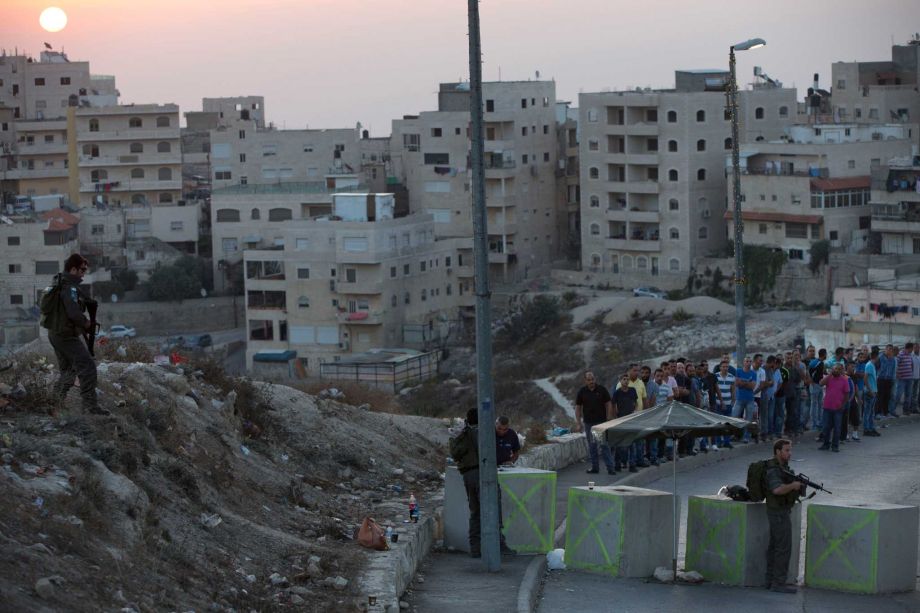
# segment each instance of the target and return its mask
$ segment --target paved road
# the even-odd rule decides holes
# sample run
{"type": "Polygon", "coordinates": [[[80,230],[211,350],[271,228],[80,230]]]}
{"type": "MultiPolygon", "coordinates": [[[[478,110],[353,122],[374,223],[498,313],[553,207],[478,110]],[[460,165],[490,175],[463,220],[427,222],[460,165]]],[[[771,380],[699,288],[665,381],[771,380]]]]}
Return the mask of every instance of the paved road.
{"type": "MultiPolygon", "coordinates": [[[[771,593],[761,589],[724,587],[710,584],[699,586],[674,586],[649,583],[639,580],[617,580],[584,572],[557,571],[549,573],[538,610],[544,613],[563,611],[605,612],[610,611],[691,611],[723,609],[728,602],[752,610],[854,611],[871,609],[873,613],[920,610],[920,593],[886,596],[856,596],[807,588],[792,596],[771,593]]],[[[837,501],[877,501],[903,504],[920,505],[920,448],[917,444],[920,422],[882,429],[883,437],[842,445],[842,453],[820,452],[812,439],[805,439],[793,449],[792,468],[824,483],[835,494],[831,497],[820,493],[813,501],[832,498],[837,501]]],[[[687,494],[713,494],[724,484],[744,483],[747,467],[754,456],[747,454],[733,457],[714,465],[678,475],[678,484],[682,509],[680,555],[683,559],[687,494]]],[[[584,481],[583,467],[574,467],[560,473],[560,482],[584,481]]],[[[672,489],[671,475],[663,472],[662,479],[650,483],[646,487],[668,491],[672,489]]],[[[566,512],[560,491],[559,513],[566,512]]],[[[763,457],[769,457],[771,449],[763,444],[763,457]]]]}

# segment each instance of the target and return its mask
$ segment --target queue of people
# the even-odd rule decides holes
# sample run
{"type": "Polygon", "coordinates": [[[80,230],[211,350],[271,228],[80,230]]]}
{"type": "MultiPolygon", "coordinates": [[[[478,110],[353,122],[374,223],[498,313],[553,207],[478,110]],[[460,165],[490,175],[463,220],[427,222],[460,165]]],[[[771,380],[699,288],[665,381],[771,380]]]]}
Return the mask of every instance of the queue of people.
{"type": "Polygon", "coordinates": [[[584,430],[591,463],[587,473],[598,473],[601,457],[609,475],[625,470],[631,472],[674,459],[673,454],[683,457],[729,449],[736,445],[785,439],[799,442],[808,430],[814,433],[820,449],[838,452],[842,442],[860,442],[863,437],[878,437],[877,422],[920,412],[920,343],[906,343],[902,348],[891,344],[884,347],[836,348],[831,356],[826,349],[807,346],[804,357],[798,349],[775,355],[756,354],[742,358],[740,367],[732,364],[727,354],[712,365],[708,360],[695,363],[684,358],[668,360],[655,367],[633,363],[607,387],[600,384],[593,372],[585,372],[584,382],[575,399],[576,430],[584,430]],[[591,430],[594,425],[675,399],[702,409],[754,422],[759,427],[738,437],[681,438],[675,451],[669,442],[642,441],[612,450],[605,444],[596,440],[591,430]]]}

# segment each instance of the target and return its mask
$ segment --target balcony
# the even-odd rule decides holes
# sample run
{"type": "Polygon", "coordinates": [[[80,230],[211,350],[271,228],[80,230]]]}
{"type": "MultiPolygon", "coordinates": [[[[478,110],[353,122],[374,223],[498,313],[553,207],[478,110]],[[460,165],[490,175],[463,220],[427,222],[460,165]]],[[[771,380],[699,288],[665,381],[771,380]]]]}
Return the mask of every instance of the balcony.
{"type": "Polygon", "coordinates": [[[904,234],[920,234],[920,203],[911,203],[917,205],[912,207],[895,204],[872,204],[871,228],[873,232],[882,232],[904,234]]]}
{"type": "Polygon", "coordinates": [[[467,266],[458,266],[454,268],[456,276],[459,278],[470,278],[474,277],[474,271],[472,266],[467,266]]]}
{"type": "Polygon", "coordinates": [[[514,178],[516,170],[516,163],[514,160],[504,159],[502,160],[487,160],[485,166],[485,179],[491,179],[514,178]]]}
{"type": "Polygon", "coordinates": [[[383,284],[378,280],[369,280],[367,281],[345,282],[341,281],[337,282],[336,291],[339,294],[364,295],[375,295],[383,293],[383,284]]]}
{"type": "Polygon", "coordinates": [[[659,183],[656,181],[647,181],[630,181],[625,184],[625,191],[632,193],[645,194],[659,194],[659,183]]]}
{"type": "Polygon", "coordinates": [[[516,259],[516,255],[514,251],[502,252],[494,252],[490,251],[488,254],[488,260],[490,264],[506,264],[513,263],[516,259]]]}
{"type": "Polygon", "coordinates": [[[653,166],[657,166],[660,162],[659,154],[656,152],[644,152],[640,153],[633,153],[627,154],[627,162],[631,164],[653,166]]]}
{"type": "Polygon", "coordinates": [[[486,206],[490,208],[510,208],[516,206],[516,198],[511,195],[507,195],[503,196],[499,195],[496,196],[486,195],[486,206]]]}
{"type": "Polygon", "coordinates": [[[499,153],[507,151],[512,151],[514,148],[514,141],[510,140],[484,140],[484,151],[489,152],[497,152],[499,153]]]}
{"type": "Polygon", "coordinates": [[[128,154],[117,156],[100,156],[94,157],[82,155],[78,158],[80,167],[94,168],[99,167],[124,166],[159,165],[178,165],[182,163],[181,155],[178,151],[173,153],[128,154]]]}
{"type": "Polygon", "coordinates": [[[106,179],[95,183],[80,183],[80,193],[124,192],[137,191],[170,191],[181,190],[182,185],[180,180],[126,180],[106,179]],[[110,186],[108,190],[103,187],[105,184],[110,186]]]}
{"type": "Polygon", "coordinates": [[[610,221],[614,221],[644,223],[660,223],[661,216],[659,211],[634,210],[630,210],[623,208],[608,208],[606,211],[606,219],[610,221]]]}
{"type": "Polygon", "coordinates": [[[605,247],[609,249],[629,251],[640,251],[647,252],[660,251],[661,247],[660,240],[628,239],[622,236],[618,237],[609,237],[605,239],[605,247]]]}
{"type": "Polygon", "coordinates": [[[512,221],[494,220],[488,220],[487,225],[488,235],[514,235],[519,231],[516,223],[512,221]]]}
{"type": "Polygon", "coordinates": [[[66,178],[70,175],[67,168],[57,167],[59,168],[36,168],[32,169],[26,168],[18,168],[5,171],[5,178],[9,180],[18,179],[22,180],[39,179],[66,178]]]}
{"type": "Polygon", "coordinates": [[[99,131],[95,132],[87,131],[78,133],[77,138],[78,142],[94,142],[126,140],[142,141],[143,140],[162,140],[179,139],[180,135],[180,131],[179,127],[162,127],[164,128],[146,129],[136,129],[126,128],[117,130],[99,131]]]}
{"type": "Polygon", "coordinates": [[[358,311],[355,312],[339,312],[337,315],[337,321],[342,324],[349,325],[362,325],[366,326],[373,325],[380,325],[383,323],[382,318],[382,312],[358,311]]]}
{"type": "Polygon", "coordinates": [[[68,147],[67,143],[44,143],[44,142],[29,144],[24,142],[16,143],[17,154],[21,156],[44,155],[64,155],[68,153],[68,147]]]}

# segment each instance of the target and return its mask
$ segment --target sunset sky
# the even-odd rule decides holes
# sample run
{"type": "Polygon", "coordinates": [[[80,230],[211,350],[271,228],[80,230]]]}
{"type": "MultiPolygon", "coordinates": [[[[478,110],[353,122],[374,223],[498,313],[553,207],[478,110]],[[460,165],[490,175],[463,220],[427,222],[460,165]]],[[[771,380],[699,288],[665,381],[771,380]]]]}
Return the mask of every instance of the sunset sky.
{"type": "MultiPolygon", "coordinates": [[[[15,46],[37,57],[45,42],[66,50],[71,60],[90,60],[93,73],[116,75],[122,103],[176,102],[183,111],[199,110],[202,96],[265,95],[268,119],[285,128],[352,127],[358,120],[376,136],[388,135],[392,118],[436,108],[437,83],[468,77],[466,1],[457,0],[0,0],[0,44],[10,54],[15,46]],[[38,23],[39,13],[48,6],[60,6],[70,18],[67,27],[57,34],[45,32],[38,23]]],[[[920,26],[917,0],[782,0],[732,3],[714,0],[482,0],[481,11],[485,80],[520,80],[534,78],[535,70],[557,82],[557,98],[577,101],[578,92],[639,86],[671,87],[675,68],[726,68],[728,45],[757,35],[767,40],[767,47],[738,55],[740,81],[748,83],[754,64],[803,93],[816,71],[828,87],[832,61],[887,60],[892,42],[904,44],[920,26]]]]}

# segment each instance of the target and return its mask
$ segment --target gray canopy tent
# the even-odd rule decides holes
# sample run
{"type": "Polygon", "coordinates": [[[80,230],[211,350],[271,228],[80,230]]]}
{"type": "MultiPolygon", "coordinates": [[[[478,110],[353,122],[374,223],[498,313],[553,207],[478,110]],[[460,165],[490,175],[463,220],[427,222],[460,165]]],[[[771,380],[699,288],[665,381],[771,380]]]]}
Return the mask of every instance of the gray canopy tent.
{"type": "Polygon", "coordinates": [[[654,407],[596,425],[592,429],[594,436],[612,446],[627,446],[637,441],[655,437],[663,439],[671,438],[674,442],[673,484],[673,551],[672,566],[675,582],[677,577],[678,521],[677,498],[677,440],[685,436],[701,437],[742,434],[745,429],[756,428],[756,424],[748,421],[717,414],[677,401],[667,401],[654,407]]]}

